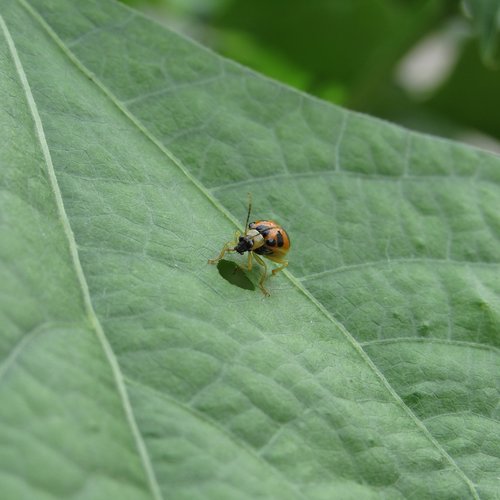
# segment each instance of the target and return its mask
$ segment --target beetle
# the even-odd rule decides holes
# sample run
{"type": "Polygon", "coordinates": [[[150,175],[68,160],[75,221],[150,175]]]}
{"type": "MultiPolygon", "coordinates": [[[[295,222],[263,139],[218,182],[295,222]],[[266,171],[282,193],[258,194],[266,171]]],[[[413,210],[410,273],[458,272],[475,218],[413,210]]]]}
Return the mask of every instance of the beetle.
{"type": "Polygon", "coordinates": [[[234,239],[226,243],[223,247],[220,253],[216,258],[207,260],[209,264],[217,264],[224,256],[227,252],[236,252],[242,255],[248,251],[247,270],[251,271],[253,258],[263,269],[259,283],[259,287],[265,296],[271,295],[264,285],[268,275],[267,265],[262,256],[281,265],[272,270],[272,275],[275,275],[286,267],[288,263],[286,256],[290,248],[290,239],[286,230],[279,224],[272,220],[259,220],[249,223],[252,204],[250,195],[244,235],[236,231],[234,239]]]}

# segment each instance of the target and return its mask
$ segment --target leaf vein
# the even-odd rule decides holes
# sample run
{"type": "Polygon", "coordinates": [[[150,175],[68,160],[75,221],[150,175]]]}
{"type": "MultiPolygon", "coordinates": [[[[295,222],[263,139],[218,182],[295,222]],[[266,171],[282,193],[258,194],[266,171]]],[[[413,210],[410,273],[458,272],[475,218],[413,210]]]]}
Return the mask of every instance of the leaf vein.
{"type": "Polygon", "coordinates": [[[442,344],[463,347],[468,347],[492,352],[496,354],[500,354],[500,349],[491,345],[474,342],[456,340],[431,338],[400,337],[401,338],[389,338],[372,340],[359,343],[362,347],[379,344],[413,343],[432,344],[442,344]]]}
{"type": "MultiPolygon", "coordinates": [[[[292,484],[287,477],[283,476],[282,472],[278,469],[270,462],[263,457],[253,448],[244,441],[240,439],[232,433],[228,431],[207,415],[188,405],[174,398],[170,395],[160,391],[152,387],[126,377],[126,381],[130,384],[152,393],[160,398],[168,401],[182,410],[187,412],[214,428],[229,439],[236,446],[242,449],[258,461],[270,467],[274,474],[284,481],[287,484],[292,484]]],[[[299,488],[300,487],[294,485],[293,488],[301,498],[306,498],[299,488]]]]}
{"type": "Polygon", "coordinates": [[[23,334],[20,340],[11,351],[8,356],[5,360],[0,366],[0,383],[11,367],[15,362],[20,355],[20,354],[34,337],[38,333],[46,328],[46,325],[42,324],[35,328],[29,332],[23,334]]]}
{"type": "Polygon", "coordinates": [[[303,172],[299,171],[287,173],[274,174],[267,176],[257,176],[239,181],[223,184],[211,187],[209,191],[214,192],[237,188],[256,183],[261,184],[272,181],[281,182],[291,179],[310,178],[316,179],[320,176],[329,177],[352,177],[355,181],[372,180],[374,181],[399,183],[403,182],[434,182],[437,180],[441,180],[449,182],[462,182],[465,180],[472,184],[476,184],[480,183],[498,185],[490,179],[483,179],[472,176],[460,176],[455,174],[451,176],[439,175],[390,175],[378,173],[367,173],[356,171],[329,169],[318,170],[320,169],[309,172],[303,172]]]}
{"type": "Polygon", "coordinates": [[[476,267],[498,267],[500,262],[463,261],[450,259],[424,258],[398,258],[394,259],[377,261],[372,261],[343,266],[326,270],[316,273],[312,273],[298,278],[300,282],[319,279],[325,276],[366,268],[387,266],[403,264],[434,264],[455,266],[476,267]]]}
{"type": "MultiPolygon", "coordinates": [[[[223,215],[238,228],[239,224],[233,216],[212,194],[213,190],[209,190],[189,172],[178,158],[157,139],[95,75],[83,65],[39,14],[34,11],[24,0],[19,0],[38,21],[75,66],[98,87],[137,128],[140,132],[159,148],[208,200],[223,215]]],[[[360,345],[341,323],[329,313],[327,309],[306,289],[296,277],[286,270],[282,271],[298,290],[304,294],[341,332],[372,371],[396,402],[408,416],[415,425],[436,449],[441,453],[467,485],[475,499],[480,499],[472,482],[458,466],[453,459],[436,440],[425,426],[405,404],[360,345]]],[[[256,178],[253,182],[261,182],[263,178],[256,178]]],[[[428,176],[435,181],[436,176],[428,176]]],[[[387,179],[395,179],[388,176],[387,179]]],[[[318,175],[318,171],[314,175],[318,175]]]]}
{"type": "MultiPolygon", "coordinates": [[[[62,197],[40,115],[25,72],[13,39],[2,16],[0,16],[0,26],[3,32],[30,110],[34,123],[36,132],[47,170],[62,226],[67,239],[70,253],[82,296],[87,316],[101,344],[106,357],[109,363],[123,407],[125,415],[129,425],[143,465],[152,495],[157,500],[162,500],[162,495],[142,436],[138,428],[125,386],[123,376],[116,357],[98,319],[91,302],[90,293],[79,257],[76,241],[66,213],[62,197]]],[[[33,15],[29,6],[25,5],[26,9],[33,15]]]]}

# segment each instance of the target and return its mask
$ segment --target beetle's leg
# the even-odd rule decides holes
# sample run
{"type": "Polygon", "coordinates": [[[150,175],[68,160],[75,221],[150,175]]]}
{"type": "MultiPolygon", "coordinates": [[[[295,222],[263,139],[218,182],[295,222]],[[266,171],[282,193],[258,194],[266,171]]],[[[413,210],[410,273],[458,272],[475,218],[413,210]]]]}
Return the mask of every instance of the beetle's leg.
{"type": "Polygon", "coordinates": [[[265,288],[264,284],[266,280],[267,276],[267,266],[264,260],[258,255],[253,252],[251,252],[251,253],[256,260],[263,268],[263,272],[260,279],[259,284],[259,286],[262,292],[265,296],[269,296],[270,295],[269,291],[265,288]]]}
{"type": "Polygon", "coordinates": [[[234,267],[233,273],[237,271],[241,271],[245,272],[246,271],[250,272],[252,269],[252,253],[250,250],[248,253],[248,257],[247,264],[246,266],[238,264],[235,268],[234,267]]]}
{"type": "Polygon", "coordinates": [[[227,252],[231,252],[235,246],[233,241],[226,243],[223,247],[220,253],[217,257],[213,259],[209,259],[208,262],[210,264],[217,264],[224,256],[227,252]]]}
{"type": "Polygon", "coordinates": [[[240,233],[239,231],[236,231],[234,236],[234,240],[231,241],[226,243],[223,247],[220,253],[217,257],[213,259],[209,259],[208,262],[210,264],[217,264],[223,257],[227,252],[231,252],[237,244],[240,233]]]}
{"type": "Polygon", "coordinates": [[[282,270],[288,266],[288,262],[286,261],[284,262],[283,262],[281,266],[272,270],[272,274],[273,276],[275,275],[282,270]]]}

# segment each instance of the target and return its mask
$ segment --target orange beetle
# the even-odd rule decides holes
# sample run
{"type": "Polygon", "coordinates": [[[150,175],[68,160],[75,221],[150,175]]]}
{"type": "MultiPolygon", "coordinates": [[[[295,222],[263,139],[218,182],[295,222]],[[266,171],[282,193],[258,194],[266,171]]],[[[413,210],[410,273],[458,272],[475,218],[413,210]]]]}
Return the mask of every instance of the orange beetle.
{"type": "Polygon", "coordinates": [[[260,279],[259,284],[260,289],[266,296],[270,295],[264,284],[267,278],[267,266],[262,257],[269,259],[282,265],[272,270],[272,275],[276,274],[287,266],[288,262],[285,258],[290,248],[290,239],[285,229],[275,222],[271,220],[258,220],[254,222],[248,223],[251,210],[251,201],[249,195],[249,205],[244,235],[237,231],[233,240],[225,244],[217,258],[207,261],[211,264],[215,264],[219,262],[227,252],[237,252],[242,255],[248,251],[248,257],[247,268],[249,272],[252,268],[252,258],[263,267],[263,272],[260,279]]]}

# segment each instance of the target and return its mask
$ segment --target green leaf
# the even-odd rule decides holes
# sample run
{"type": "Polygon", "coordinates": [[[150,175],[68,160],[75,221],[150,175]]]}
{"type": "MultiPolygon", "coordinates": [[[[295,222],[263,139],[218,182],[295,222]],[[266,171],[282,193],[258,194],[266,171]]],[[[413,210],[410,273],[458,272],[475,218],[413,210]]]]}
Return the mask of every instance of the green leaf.
{"type": "MultiPolygon", "coordinates": [[[[1,15],[0,78],[0,284],[0,487],[3,498],[310,498],[497,498],[500,457],[499,395],[500,255],[500,158],[464,146],[412,133],[365,116],[350,113],[277,84],[220,57],[111,1],[4,0],[1,15]],[[276,218],[289,230],[292,240],[289,269],[268,281],[271,297],[234,284],[208,263],[245,217],[248,191],[252,191],[255,218],[276,218]]],[[[255,284],[260,272],[254,269],[249,277],[255,284]]]]}

